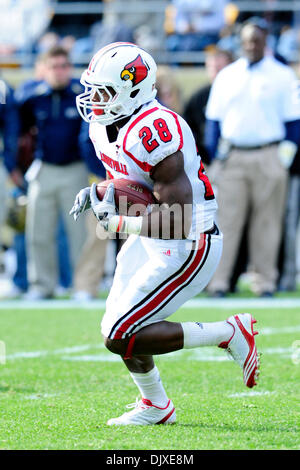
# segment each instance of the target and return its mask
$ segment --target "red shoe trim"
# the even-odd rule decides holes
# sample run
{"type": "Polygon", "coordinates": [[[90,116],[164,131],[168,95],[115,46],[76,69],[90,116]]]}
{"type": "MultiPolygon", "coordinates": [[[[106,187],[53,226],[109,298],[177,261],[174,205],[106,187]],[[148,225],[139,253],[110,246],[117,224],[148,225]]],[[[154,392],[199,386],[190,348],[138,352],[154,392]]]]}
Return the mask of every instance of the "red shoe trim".
{"type": "Polygon", "coordinates": [[[158,409],[163,410],[167,409],[170,403],[170,399],[169,399],[167,404],[166,407],[161,407],[151,404],[153,403],[149,400],[144,398],[142,398],[142,402],[147,406],[152,406],[158,409]]]}
{"type": "Polygon", "coordinates": [[[257,368],[257,354],[254,337],[253,330],[253,324],[255,321],[251,315],[251,327],[252,335],[245,329],[237,315],[234,316],[234,317],[249,346],[249,352],[243,366],[244,372],[247,367],[246,380],[246,386],[252,388],[254,384],[254,375],[257,368]],[[256,362],[255,366],[248,377],[249,371],[253,366],[253,362],[256,362]],[[251,364],[247,363],[252,356],[251,364]],[[254,356],[252,358],[253,350],[255,350],[254,356]]]}
{"type": "Polygon", "coordinates": [[[157,424],[163,424],[165,422],[171,417],[175,410],[174,406],[173,408],[163,419],[156,423],[157,424]]]}
{"type": "Polygon", "coordinates": [[[217,346],[220,348],[227,349],[229,344],[233,337],[235,333],[235,326],[227,320],[227,323],[231,325],[233,328],[233,333],[229,340],[227,341],[222,342],[217,346]]]}

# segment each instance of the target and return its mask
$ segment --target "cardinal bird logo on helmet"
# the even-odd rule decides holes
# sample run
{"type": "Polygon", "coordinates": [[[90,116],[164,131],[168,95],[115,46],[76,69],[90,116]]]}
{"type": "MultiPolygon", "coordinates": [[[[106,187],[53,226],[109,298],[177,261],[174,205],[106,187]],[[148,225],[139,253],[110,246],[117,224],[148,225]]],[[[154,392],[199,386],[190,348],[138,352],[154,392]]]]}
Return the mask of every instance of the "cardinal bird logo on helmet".
{"type": "Polygon", "coordinates": [[[133,61],[127,64],[124,68],[121,73],[121,79],[125,81],[130,80],[132,81],[133,86],[137,85],[139,83],[147,77],[149,68],[144,62],[140,54],[133,61]]]}

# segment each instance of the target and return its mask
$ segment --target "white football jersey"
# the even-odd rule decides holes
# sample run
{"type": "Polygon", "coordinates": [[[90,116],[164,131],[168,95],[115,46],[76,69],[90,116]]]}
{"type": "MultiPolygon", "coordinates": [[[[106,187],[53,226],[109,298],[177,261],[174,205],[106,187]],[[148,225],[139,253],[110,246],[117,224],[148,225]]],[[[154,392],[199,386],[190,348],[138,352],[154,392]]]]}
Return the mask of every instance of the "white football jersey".
{"type": "Polygon", "coordinates": [[[151,177],[151,170],[163,159],[180,150],[184,158],[184,170],[191,183],[193,194],[193,213],[191,229],[188,238],[197,239],[201,233],[213,227],[217,204],[209,180],[205,174],[202,161],[197,152],[195,141],[191,130],[183,118],[174,112],[161,105],[156,99],[142,106],[138,113],[134,114],[130,119],[120,130],[116,142],[109,142],[106,127],[96,122],[90,122],[90,137],[94,145],[97,156],[102,162],[109,175],[113,178],[123,178],[139,182],[153,190],[154,182],[151,177]]]}

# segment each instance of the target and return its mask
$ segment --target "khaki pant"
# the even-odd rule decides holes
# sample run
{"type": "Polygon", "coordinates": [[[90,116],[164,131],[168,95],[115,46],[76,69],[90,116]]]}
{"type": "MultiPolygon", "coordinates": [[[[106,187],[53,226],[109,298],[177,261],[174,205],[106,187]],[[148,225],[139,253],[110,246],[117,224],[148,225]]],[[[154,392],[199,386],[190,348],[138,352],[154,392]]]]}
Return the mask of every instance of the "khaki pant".
{"type": "Polygon", "coordinates": [[[87,216],[87,237],[84,245],[81,254],[74,277],[74,287],[75,291],[86,291],[94,297],[98,296],[100,282],[103,276],[107,245],[108,239],[105,233],[103,237],[99,238],[99,232],[105,230],[99,225],[97,226],[98,222],[92,211],[88,211],[87,216]]]}
{"type": "Polygon", "coordinates": [[[261,293],[265,291],[275,291],[277,276],[277,259],[283,224],[283,219],[286,195],[287,179],[287,172],[282,166],[277,155],[278,145],[262,148],[254,151],[233,149],[228,158],[224,163],[218,179],[218,203],[219,207],[218,218],[219,224],[224,236],[224,248],[220,264],[208,288],[209,291],[228,291],[230,279],[236,258],[242,233],[245,223],[249,220],[248,244],[249,248],[249,270],[256,272],[256,292],[261,293]]]}
{"type": "Polygon", "coordinates": [[[76,223],[69,213],[77,193],[84,187],[88,186],[88,175],[83,163],[77,162],[65,166],[61,166],[42,163],[40,170],[33,180],[29,183],[28,194],[28,203],[26,225],[26,238],[28,262],[28,278],[30,286],[35,288],[43,295],[51,295],[56,287],[58,274],[56,234],[58,219],[61,214],[64,224],[68,239],[71,265],[74,269],[77,263],[86,237],[85,216],[81,216],[76,223]]]}

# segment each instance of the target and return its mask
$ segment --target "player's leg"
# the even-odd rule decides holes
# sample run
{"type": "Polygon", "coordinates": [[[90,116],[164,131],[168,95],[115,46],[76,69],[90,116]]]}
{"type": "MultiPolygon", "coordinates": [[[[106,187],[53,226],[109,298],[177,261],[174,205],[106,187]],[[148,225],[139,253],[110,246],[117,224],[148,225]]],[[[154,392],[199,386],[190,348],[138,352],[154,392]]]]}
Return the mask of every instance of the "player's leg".
{"type": "MultiPolygon", "coordinates": [[[[165,256],[164,243],[146,243],[149,260],[143,263],[143,251],[137,251],[141,265],[141,269],[136,268],[135,272],[128,283],[128,277],[124,276],[126,285],[123,291],[122,273],[118,262],[115,280],[110,296],[115,292],[115,301],[107,301],[107,311],[102,322],[102,332],[105,338],[105,344],[111,351],[123,356],[134,347],[134,353],[143,355],[162,354],[177,350],[183,347],[217,345],[228,340],[232,334],[232,327],[225,322],[204,323],[194,322],[177,323],[164,321],[188,300],[203,290],[212,276],[218,264],[222,250],[222,235],[204,235],[199,242],[174,244],[168,244],[170,254],[165,256]]],[[[124,275],[127,271],[128,254],[124,253],[123,258],[117,260],[123,265],[124,275]]],[[[131,246],[135,251],[137,242],[131,246]]]]}
{"type": "Polygon", "coordinates": [[[161,424],[173,424],[176,420],[176,415],[175,408],[172,402],[168,397],[165,390],[158,370],[154,363],[152,356],[136,356],[130,359],[123,359],[125,364],[129,371],[131,376],[141,395],[141,399],[137,398],[135,403],[126,406],[132,411],[128,411],[116,418],[109,419],[107,425],[138,425],[161,424]]]}
{"type": "Polygon", "coordinates": [[[124,363],[129,371],[132,378],[135,384],[138,388],[142,397],[146,400],[150,401],[153,405],[164,409],[167,405],[169,400],[165,390],[158,370],[151,355],[137,355],[127,359],[123,359],[124,363]]]}
{"type": "Polygon", "coordinates": [[[164,321],[160,321],[144,327],[129,338],[116,340],[105,337],[105,345],[110,351],[123,357],[130,354],[130,357],[141,355],[157,355],[164,354],[185,348],[187,349],[206,346],[218,346],[223,343],[229,341],[233,334],[234,330],[232,326],[225,321],[201,323],[199,322],[185,322],[179,323],[164,321]]]}
{"type": "MultiPolygon", "coordinates": [[[[163,389],[159,385],[160,381],[159,374],[152,361],[143,358],[155,354],[162,354],[180,349],[212,345],[218,345],[226,348],[232,345],[232,353],[243,351],[244,357],[246,353],[245,343],[247,340],[237,324],[238,321],[244,329],[252,329],[251,315],[245,314],[246,318],[233,318],[228,321],[209,323],[190,322],[178,323],[168,322],[163,320],[175,311],[187,300],[203,289],[215,270],[221,254],[222,240],[220,236],[205,238],[202,246],[192,250],[183,263],[183,269],[179,268],[170,276],[165,276],[172,262],[163,264],[163,257],[158,255],[150,260],[153,270],[147,274],[147,263],[143,264],[143,254],[133,242],[132,247],[139,256],[139,262],[143,267],[145,279],[141,279],[142,273],[137,270],[136,275],[132,277],[129,284],[127,276],[127,290],[122,290],[122,277],[118,268],[110,297],[107,311],[102,322],[102,331],[105,337],[105,344],[113,352],[122,356],[142,394],[146,383],[146,392],[161,396],[161,407],[154,408],[150,399],[143,397],[145,401],[140,401],[132,412],[126,413],[120,417],[110,420],[108,424],[150,424],[149,420],[154,424],[158,413],[173,413],[167,420],[174,420],[174,413],[170,399],[167,403],[167,411],[163,406],[167,397],[163,389]],[[158,285],[160,270],[163,270],[164,281],[158,285]],[[155,289],[150,288],[153,276],[157,278],[155,289]],[[141,287],[149,286],[141,298],[141,287]],[[120,310],[123,305],[123,314],[115,313],[120,310]],[[126,305],[131,307],[126,313],[126,305]],[[155,261],[160,260],[160,263],[156,265],[155,261]]],[[[121,259],[124,263],[124,273],[128,264],[124,262],[130,259],[123,250],[121,259]]],[[[249,333],[252,339],[254,334],[249,333]]]]}
{"type": "MultiPolygon", "coordinates": [[[[197,248],[191,247],[190,251],[186,250],[185,254],[177,252],[174,261],[180,260],[181,267],[174,271],[174,265],[172,270],[172,258],[164,262],[164,251],[160,255],[157,244],[156,257],[151,257],[148,272],[147,262],[143,263],[143,252],[137,252],[142,269],[137,269],[130,281],[125,277],[126,286],[124,289],[121,275],[117,266],[116,277],[110,296],[115,292],[115,301],[107,303],[107,310],[102,322],[102,331],[107,348],[113,352],[122,356],[129,357],[140,355],[150,355],[163,354],[184,348],[190,348],[204,346],[224,346],[230,341],[235,331],[241,329],[236,327],[236,320],[215,322],[184,322],[180,323],[164,321],[183,304],[202,290],[213,275],[221,255],[222,247],[222,238],[218,235],[205,235],[197,248]],[[159,283],[160,278],[164,280],[159,283]]],[[[252,335],[252,322],[250,314],[240,320],[245,323],[244,328],[252,335]]],[[[125,251],[122,259],[125,273],[128,260],[125,251]]],[[[134,242],[131,249],[138,248],[134,242]]]]}
{"type": "MultiPolygon", "coordinates": [[[[176,417],[174,407],[168,398],[160,377],[159,372],[155,364],[151,355],[137,355],[129,358],[124,354],[120,354],[129,372],[141,395],[141,399],[131,406],[134,408],[117,418],[113,418],[108,421],[108,425],[121,424],[150,424],[162,422],[174,422],[176,417]]],[[[118,319],[116,312],[120,311],[120,306],[130,305],[131,299],[125,299],[122,295],[125,291],[129,291],[128,287],[136,285],[134,276],[141,267],[146,265],[149,260],[149,256],[145,250],[139,237],[134,236],[130,236],[122,246],[117,257],[117,267],[115,273],[113,285],[107,300],[105,317],[102,321],[102,330],[108,334],[113,325],[118,319]]],[[[140,292],[139,300],[145,296],[146,292],[140,292]]]]}

